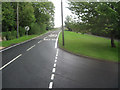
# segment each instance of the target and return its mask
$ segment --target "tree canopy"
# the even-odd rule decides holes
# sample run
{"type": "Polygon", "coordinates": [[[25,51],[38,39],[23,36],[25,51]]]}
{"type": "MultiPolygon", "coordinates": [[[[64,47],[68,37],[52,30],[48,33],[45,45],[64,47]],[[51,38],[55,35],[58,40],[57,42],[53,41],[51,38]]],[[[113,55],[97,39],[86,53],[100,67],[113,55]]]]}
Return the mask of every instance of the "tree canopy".
{"type": "Polygon", "coordinates": [[[19,26],[20,26],[19,28],[20,36],[25,34],[25,32],[26,32],[24,28],[26,27],[24,26],[28,26],[30,27],[30,31],[29,34],[35,34],[39,33],[37,34],[44,32],[45,30],[52,29],[54,26],[54,8],[55,8],[52,2],[2,2],[2,32],[6,32],[6,34],[4,34],[2,35],[6,37],[9,36],[8,33],[11,33],[12,36],[13,31],[14,32],[16,33],[17,29],[17,3],[19,3],[18,9],[19,13],[19,26]],[[36,27],[36,29],[35,29],[32,27],[36,27]]]}
{"type": "Polygon", "coordinates": [[[81,29],[91,31],[91,33],[99,35],[107,36],[111,37],[111,46],[114,47],[115,47],[114,42],[114,37],[119,38],[120,38],[118,35],[118,32],[120,32],[120,24],[119,26],[120,22],[120,2],[71,2],[70,0],[69,4],[69,8],[73,14],[77,15],[78,19],[78,22],[76,23],[80,23],[78,25],[83,28],[79,28],[79,31],[81,31],[81,29]]]}

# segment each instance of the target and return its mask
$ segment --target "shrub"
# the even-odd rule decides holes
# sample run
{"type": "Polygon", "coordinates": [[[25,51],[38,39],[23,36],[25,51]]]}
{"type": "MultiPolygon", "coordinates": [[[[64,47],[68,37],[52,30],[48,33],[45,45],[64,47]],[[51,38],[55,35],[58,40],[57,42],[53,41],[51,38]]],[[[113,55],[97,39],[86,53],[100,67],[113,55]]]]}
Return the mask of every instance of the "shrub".
{"type": "Polygon", "coordinates": [[[16,38],[17,36],[17,31],[8,31],[6,32],[2,32],[2,38],[6,37],[6,40],[11,40],[16,38]]]}
{"type": "Polygon", "coordinates": [[[19,29],[19,33],[20,37],[25,35],[26,31],[25,28],[24,28],[20,26],[19,29]]]}
{"type": "Polygon", "coordinates": [[[39,34],[44,33],[46,29],[46,25],[44,24],[40,25],[36,23],[32,23],[31,26],[30,31],[29,29],[29,33],[30,35],[35,34],[39,34]]]}

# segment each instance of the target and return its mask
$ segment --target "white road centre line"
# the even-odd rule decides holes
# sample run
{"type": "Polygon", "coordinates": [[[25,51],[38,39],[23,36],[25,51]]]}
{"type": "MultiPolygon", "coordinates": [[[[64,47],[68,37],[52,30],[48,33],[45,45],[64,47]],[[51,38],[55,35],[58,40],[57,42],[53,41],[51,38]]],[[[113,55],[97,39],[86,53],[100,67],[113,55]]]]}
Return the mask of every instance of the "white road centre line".
{"type": "Polygon", "coordinates": [[[41,43],[42,41],[41,40],[37,43],[41,43]]]}
{"type": "Polygon", "coordinates": [[[1,71],[3,69],[14,61],[21,56],[23,55],[21,54],[19,55],[6,64],[0,68],[1,71]]]}
{"type": "Polygon", "coordinates": [[[55,73],[56,69],[57,68],[53,68],[52,72],[55,73]]]}
{"type": "Polygon", "coordinates": [[[51,80],[54,80],[54,76],[56,75],[52,74],[51,76],[51,80]]]}
{"type": "Polygon", "coordinates": [[[58,50],[60,49],[57,49],[56,56],[57,58],[58,54],[58,50]]]}
{"type": "Polygon", "coordinates": [[[54,58],[57,59],[57,57],[54,58]]]}
{"type": "MultiPolygon", "coordinates": [[[[57,48],[55,60],[53,69],[52,70],[51,80],[54,80],[55,76],[56,67],[57,63],[56,65],[58,54],[59,49],[57,48]]],[[[49,89],[52,89],[53,87],[53,82],[50,82],[49,85],[49,89]]]]}
{"type": "Polygon", "coordinates": [[[54,69],[56,67],[56,63],[54,63],[54,69]]]}
{"type": "Polygon", "coordinates": [[[25,51],[27,51],[31,50],[34,46],[35,48],[35,45],[32,46],[25,51]]]}
{"type": "Polygon", "coordinates": [[[50,82],[49,85],[49,89],[52,89],[53,85],[53,82],[50,82]]]}
{"type": "Polygon", "coordinates": [[[58,60],[55,60],[55,64],[57,61],[58,60]]]}
{"type": "Polygon", "coordinates": [[[58,38],[61,31],[58,33],[58,34],[55,44],[55,48],[57,48],[58,38]]]}

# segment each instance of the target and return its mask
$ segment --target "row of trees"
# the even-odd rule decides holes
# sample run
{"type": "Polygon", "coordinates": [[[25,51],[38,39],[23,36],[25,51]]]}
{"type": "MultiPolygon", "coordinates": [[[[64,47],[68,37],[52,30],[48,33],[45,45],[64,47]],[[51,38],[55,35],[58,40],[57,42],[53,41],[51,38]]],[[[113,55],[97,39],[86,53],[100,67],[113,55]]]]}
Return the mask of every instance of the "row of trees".
{"type": "MultiPolygon", "coordinates": [[[[55,8],[52,2],[19,2],[19,36],[21,36],[25,35],[26,31],[25,30],[25,26],[29,26],[30,28],[30,30],[28,34],[30,35],[35,34],[39,34],[45,32],[45,30],[46,30],[50,29],[54,27],[54,8],[55,8]]],[[[17,2],[2,2],[2,29],[3,35],[1,36],[6,37],[7,40],[10,40],[16,38],[17,28],[17,2]]]]}
{"type": "Polygon", "coordinates": [[[72,12],[74,14],[77,16],[77,20],[71,20],[69,15],[68,17],[67,15],[66,19],[65,24],[68,29],[71,30],[78,32],[86,33],[87,32],[98,35],[104,36],[111,37],[111,47],[115,47],[114,41],[114,37],[115,38],[119,39],[120,37],[120,2],[69,2],[69,7],[68,7],[72,12]]]}

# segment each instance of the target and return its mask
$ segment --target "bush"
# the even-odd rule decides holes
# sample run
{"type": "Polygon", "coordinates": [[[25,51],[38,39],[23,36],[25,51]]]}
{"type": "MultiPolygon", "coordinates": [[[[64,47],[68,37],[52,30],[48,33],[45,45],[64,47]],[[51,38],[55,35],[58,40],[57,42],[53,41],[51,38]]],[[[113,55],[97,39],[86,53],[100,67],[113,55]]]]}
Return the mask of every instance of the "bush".
{"type": "Polygon", "coordinates": [[[45,24],[39,25],[36,23],[32,23],[31,25],[31,29],[30,27],[29,33],[30,35],[35,34],[39,34],[44,33],[46,29],[46,25],[45,24]]]}
{"type": "Polygon", "coordinates": [[[2,38],[6,37],[6,40],[11,40],[16,38],[17,36],[17,31],[8,31],[6,32],[2,32],[2,38]]]}
{"type": "Polygon", "coordinates": [[[40,24],[40,32],[39,30],[40,34],[41,34],[45,32],[46,30],[46,24],[42,24],[41,26],[40,24]]]}
{"type": "Polygon", "coordinates": [[[20,26],[19,29],[19,33],[20,37],[25,35],[26,31],[25,28],[24,28],[20,26]]]}

